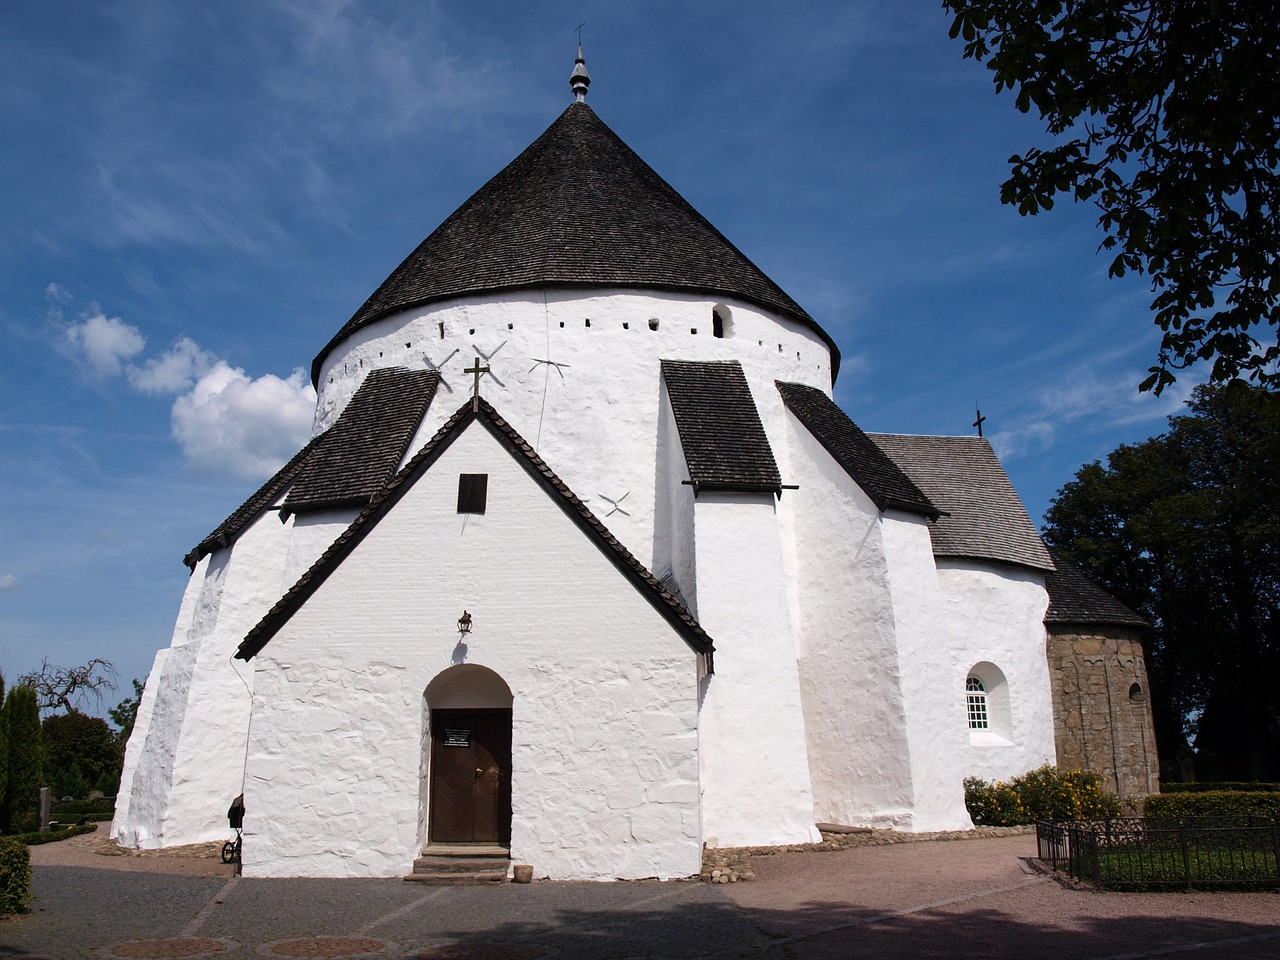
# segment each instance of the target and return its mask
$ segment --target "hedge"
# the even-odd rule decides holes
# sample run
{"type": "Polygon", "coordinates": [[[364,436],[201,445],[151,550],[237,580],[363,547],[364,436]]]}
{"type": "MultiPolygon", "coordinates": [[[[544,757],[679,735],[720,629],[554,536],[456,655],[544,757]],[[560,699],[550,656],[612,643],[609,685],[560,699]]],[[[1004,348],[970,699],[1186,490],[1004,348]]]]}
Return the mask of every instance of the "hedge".
{"type": "Polygon", "coordinates": [[[72,825],[64,829],[10,835],[2,839],[14,841],[25,846],[31,846],[60,841],[79,835],[94,832],[97,828],[96,824],[72,825]]]}
{"type": "Polygon", "coordinates": [[[1143,811],[1145,816],[1176,819],[1190,817],[1256,817],[1280,819],[1280,793],[1268,792],[1219,790],[1215,791],[1154,794],[1145,799],[1143,811]]]}
{"type": "Polygon", "coordinates": [[[1226,791],[1239,792],[1280,792],[1280,783],[1258,782],[1195,782],[1191,783],[1168,783],[1161,786],[1162,793],[1193,793],[1226,791]]]}
{"type": "Polygon", "coordinates": [[[4,914],[24,912],[31,898],[30,893],[31,872],[29,851],[26,846],[10,838],[0,838],[0,915],[4,914]]]}

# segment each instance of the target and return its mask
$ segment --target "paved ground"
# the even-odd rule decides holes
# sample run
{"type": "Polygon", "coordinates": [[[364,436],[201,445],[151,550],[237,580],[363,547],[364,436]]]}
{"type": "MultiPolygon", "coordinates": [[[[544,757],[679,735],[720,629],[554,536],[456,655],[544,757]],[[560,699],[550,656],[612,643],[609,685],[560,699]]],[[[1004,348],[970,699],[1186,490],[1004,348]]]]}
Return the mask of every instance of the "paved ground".
{"type": "Polygon", "coordinates": [[[0,956],[71,960],[84,957],[415,957],[460,960],[563,958],[824,958],[1033,957],[1037,960],[1118,960],[1175,955],[1193,960],[1248,960],[1280,957],[1280,894],[1116,894],[1075,890],[1028,869],[1019,858],[1034,854],[1033,836],[913,843],[822,853],[781,854],[753,860],[757,882],[715,886],[698,883],[541,883],[492,887],[425,887],[396,880],[264,880],[227,878],[215,859],[109,857],[92,853],[90,837],[78,848],[62,844],[33,848],[35,912],[0,924],[0,956]]]}

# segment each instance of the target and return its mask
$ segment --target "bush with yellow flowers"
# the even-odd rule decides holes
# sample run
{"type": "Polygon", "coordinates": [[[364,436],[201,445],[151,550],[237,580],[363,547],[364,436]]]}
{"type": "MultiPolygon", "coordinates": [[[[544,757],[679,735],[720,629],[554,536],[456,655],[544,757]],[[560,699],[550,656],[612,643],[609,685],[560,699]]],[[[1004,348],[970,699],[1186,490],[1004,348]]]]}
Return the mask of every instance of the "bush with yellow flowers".
{"type": "Polygon", "coordinates": [[[1064,771],[1048,764],[1008,781],[991,783],[972,777],[964,780],[966,806],[975,826],[1007,826],[1027,824],[1039,819],[1094,819],[1119,816],[1120,808],[1118,797],[1103,791],[1101,775],[1073,769],[1064,771]]]}

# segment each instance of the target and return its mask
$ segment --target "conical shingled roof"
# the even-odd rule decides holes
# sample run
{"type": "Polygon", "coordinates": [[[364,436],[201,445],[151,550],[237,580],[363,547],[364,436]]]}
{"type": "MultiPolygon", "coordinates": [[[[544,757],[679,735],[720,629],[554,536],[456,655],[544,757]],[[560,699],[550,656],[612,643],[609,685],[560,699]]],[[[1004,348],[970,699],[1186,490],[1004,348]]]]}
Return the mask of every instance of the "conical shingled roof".
{"type": "Polygon", "coordinates": [[[733,297],[770,309],[813,329],[831,349],[833,377],[839,362],[838,347],[813,319],[644,162],[582,102],[575,102],[529,147],[471,197],[409,255],[322,350],[312,365],[312,379],[318,383],[321,363],[330,350],[360,328],[390,314],[417,305],[468,294],[540,286],[638,286],[733,297]]]}

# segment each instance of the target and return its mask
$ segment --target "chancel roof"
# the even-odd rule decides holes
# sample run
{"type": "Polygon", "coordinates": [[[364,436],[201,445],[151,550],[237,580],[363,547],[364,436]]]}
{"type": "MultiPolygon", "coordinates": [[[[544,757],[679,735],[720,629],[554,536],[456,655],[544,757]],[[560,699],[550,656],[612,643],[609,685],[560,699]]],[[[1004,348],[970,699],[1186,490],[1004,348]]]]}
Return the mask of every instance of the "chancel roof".
{"type": "Polygon", "coordinates": [[[395,367],[371,371],[325,436],[327,440],[314,451],[297,475],[284,503],[284,511],[290,513],[366,504],[395,472],[438,387],[439,373],[395,367]]]}
{"type": "Polygon", "coordinates": [[[809,327],[821,337],[831,351],[833,378],[839,363],[838,347],[816,322],[640,158],[582,102],[575,102],[532,144],[453,213],[402,262],[321,351],[312,366],[313,381],[318,382],[321,363],[330,350],[361,327],[408,307],[463,295],[540,286],[582,287],[637,286],[731,297],[760,305],[809,327]]]}
{"type": "Polygon", "coordinates": [[[1101,624],[1140,627],[1149,627],[1147,621],[1118,600],[1055,550],[1049,552],[1057,569],[1045,575],[1045,584],[1050,603],[1045,616],[1046,623],[1077,624],[1101,624]]]}
{"type": "Polygon", "coordinates": [[[661,369],[690,477],[695,489],[781,492],[780,473],[741,366],[737,361],[705,362],[662,360],[661,369]]]}
{"type": "Polygon", "coordinates": [[[233,543],[248,526],[287,491],[282,510],[284,514],[366,504],[394,473],[435,394],[440,375],[435,371],[384,368],[370,372],[333,426],[313,439],[183,558],[191,569],[207,554],[233,543]]]}
{"type": "Polygon", "coordinates": [[[514,456],[536,483],[556,501],[563,511],[650,603],[669,622],[693,650],[707,657],[708,669],[712,669],[713,642],[689,611],[605,526],[542,459],[525,439],[482,397],[474,404],[469,399],[382,489],[318,559],[252,629],[238,647],[236,657],[247,661],[257,654],[406,493],[465,429],[477,421],[514,456]]]}
{"type": "Polygon", "coordinates": [[[868,496],[880,510],[895,509],[920,514],[936,520],[940,511],[894,461],[887,456],[823,391],[810,386],[778,381],[776,385],[787,407],[868,496]]]}
{"type": "Polygon", "coordinates": [[[981,437],[947,437],[870,434],[871,438],[929,498],[943,514],[930,527],[934,556],[987,560],[1052,572],[1055,565],[989,443],[981,437]]]}

